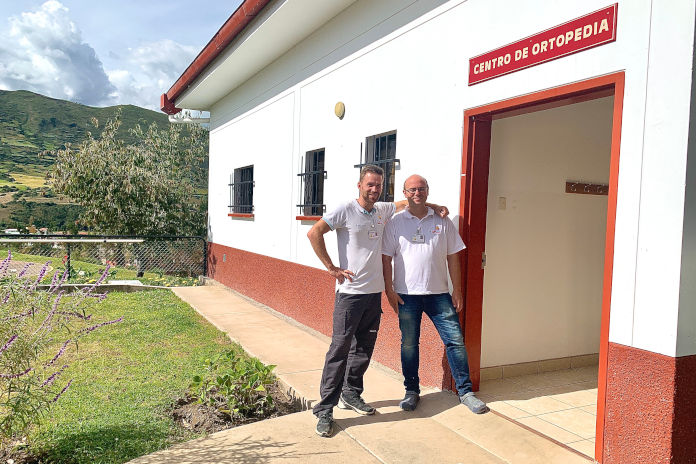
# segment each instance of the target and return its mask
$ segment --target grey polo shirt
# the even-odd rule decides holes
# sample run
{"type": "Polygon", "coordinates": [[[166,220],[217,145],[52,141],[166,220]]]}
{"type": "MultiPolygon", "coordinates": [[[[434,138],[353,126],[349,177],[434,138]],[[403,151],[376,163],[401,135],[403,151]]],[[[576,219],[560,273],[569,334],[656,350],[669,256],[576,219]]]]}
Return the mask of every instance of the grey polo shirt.
{"type": "Polygon", "coordinates": [[[336,283],[336,290],[342,293],[360,294],[379,293],[385,290],[382,272],[382,238],[386,222],[393,216],[396,209],[394,203],[382,202],[375,203],[372,211],[368,211],[361,207],[357,200],[352,200],[341,205],[322,218],[332,230],[336,231],[339,257],[339,267],[351,271],[355,274],[352,282],[345,280],[342,284],[336,283]]]}

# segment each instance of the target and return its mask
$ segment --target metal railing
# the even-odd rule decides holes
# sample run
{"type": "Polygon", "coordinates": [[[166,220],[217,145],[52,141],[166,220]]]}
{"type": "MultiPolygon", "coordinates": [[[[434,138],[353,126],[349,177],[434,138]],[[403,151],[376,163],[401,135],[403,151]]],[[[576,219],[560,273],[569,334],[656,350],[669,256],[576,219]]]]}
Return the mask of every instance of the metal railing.
{"type": "Polygon", "coordinates": [[[88,269],[109,264],[113,269],[135,272],[135,277],[141,277],[146,273],[182,277],[196,277],[207,274],[207,243],[204,237],[188,236],[118,236],[96,235],[0,235],[0,252],[10,250],[14,256],[14,261],[39,263],[42,258],[50,258],[55,267],[67,268],[70,276],[75,276],[81,272],[83,268],[88,269]]]}

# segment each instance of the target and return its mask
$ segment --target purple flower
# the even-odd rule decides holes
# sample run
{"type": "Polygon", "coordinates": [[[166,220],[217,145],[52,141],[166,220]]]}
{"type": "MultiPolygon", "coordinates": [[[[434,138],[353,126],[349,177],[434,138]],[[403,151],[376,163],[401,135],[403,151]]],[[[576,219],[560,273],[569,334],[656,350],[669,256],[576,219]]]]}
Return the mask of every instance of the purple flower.
{"type": "Polygon", "coordinates": [[[18,275],[18,277],[21,277],[29,270],[30,266],[34,264],[35,263],[27,263],[22,270],[18,275]]]}
{"type": "Polygon", "coordinates": [[[37,286],[41,281],[44,277],[47,271],[50,264],[50,261],[44,264],[39,273],[36,280],[32,286],[31,289],[32,291],[36,289],[37,286]]]}
{"type": "Polygon", "coordinates": [[[55,271],[49,288],[49,292],[53,290],[55,285],[57,284],[58,280],[59,271],[55,271]]]}
{"type": "Polygon", "coordinates": [[[41,385],[41,387],[50,386],[58,376],[62,373],[64,369],[68,367],[68,365],[63,365],[59,370],[55,372],[44,381],[41,385]]]}
{"type": "Polygon", "coordinates": [[[89,315],[83,315],[75,311],[57,311],[56,314],[71,317],[76,317],[85,320],[90,320],[92,316],[91,314],[89,315]]]}
{"type": "Polygon", "coordinates": [[[67,346],[71,341],[71,339],[68,339],[62,346],[56,355],[55,355],[53,359],[46,364],[45,363],[45,367],[47,367],[51,365],[64,353],[65,349],[67,346]]]}
{"type": "Polygon", "coordinates": [[[69,388],[71,384],[73,379],[71,379],[65,387],[56,395],[52,401],[52,402],[56,402],[65,391],[69,388]]]}
{"type": "Polygon", "coordinates": [[[14,374],[4,374],[0,373],[0,378],[10,378],[10,379],[14,378],[18,378],[29,373],[29,372],[33,370],[33,368],[28,368],[28,369],[20,373],[14,374]]]}
{"type": "Polygon", "coordinates": [[[14,342],[18,337],[16,334],[11,337],[10,338],[0,350],[0,354],[7,350],[14,342]]]}
{"type": "Polygon", "coordinates": [[[83,334],[89,333],[96,329],[104,326],[109,325],[123,321],[123,317],[121,317],[115,320],[102,323],[89,327],[83,329],[78,332],[78,334],[83,334]]]}
{"type": "Polygon", "coordinates": [[[0,265],[0,272],[2,272],[1,276],[0,277],[4,277],[5,276],[10,262],[12,257],[11,252],[12,251],[8,250],[8,257],[4,259],[0,265]]]}

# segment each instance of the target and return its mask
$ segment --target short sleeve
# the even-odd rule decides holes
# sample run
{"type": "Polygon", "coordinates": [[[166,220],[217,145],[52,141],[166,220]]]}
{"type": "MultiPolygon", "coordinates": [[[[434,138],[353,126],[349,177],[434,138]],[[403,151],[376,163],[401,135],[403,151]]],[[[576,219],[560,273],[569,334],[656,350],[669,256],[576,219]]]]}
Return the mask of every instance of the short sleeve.
{"type": "Polygon", "coordinates": [[[383,215],[385,219],[389,219],[395,214],[396,210],[396,205],[392,202],[378,202],[374,204],[378,209],[379,212],[383,215]]]}
{"type": "Polygon", "coordinates": [[[466,248],[465,244],[460,236],[453,223],[447,216],[443,220],[446,230],[445,230],[447,238],[447,255],[454,254],[466,248]]]}
{"type": "Polygon", "coordinates": [[[396,239],[395,228],[395,221],[388,221],[384,229],[382,243],[382,254],[387,256],[394,257],[396,253],[398,247],[397,246],[398,243],[396,239]]]}
{"type": "Polygon", "coordinates": [[[324,215],[322,218],[332,230],[336,230],[338,228],[342,228],[346,226],[347,211],[346,210],[346,204],[343,204],[338,207],[330,212],[324,215]]]}

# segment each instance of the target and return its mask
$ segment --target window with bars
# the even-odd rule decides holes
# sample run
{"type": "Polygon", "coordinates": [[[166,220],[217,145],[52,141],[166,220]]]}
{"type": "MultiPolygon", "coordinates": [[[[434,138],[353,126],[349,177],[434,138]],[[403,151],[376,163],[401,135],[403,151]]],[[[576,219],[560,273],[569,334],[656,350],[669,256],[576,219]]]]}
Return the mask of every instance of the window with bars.
{"type": "Polygon", "coordinates": [[[306,152],[305,159],[305,169],[303,173],[297,174],[301,179],[303,187],[303,203],[296,206],[300,209],[300,214],[306,216],[322,216],[326,208],[323,202],[323,193],[324,183],[327,173],[324,169],[325,149],[324,148],[306,152]]]}
{"type": "Polygon", "coordinates": [[[400,160],[396,158],[396,139],[397,135],[396,130],[384,133],[375,135],[366,138],[365,155],[365,162],[361,162],[354,166],[361,169],[365,164],[373,164],[382,167],[384,171],[384,185],[382,194],[379,201],[394,202],[395,186],[394,182],[396,166],[400,164],[400,160]]]}
{"type": "Polygon", "coordinates": [[[253,173],[253,165],[235,169],[233,174],[230,179],[230,202],[229,206],[231,214],[253,214],[254,209],[253,204],[253,190],[254,186],[253,173]]]}

